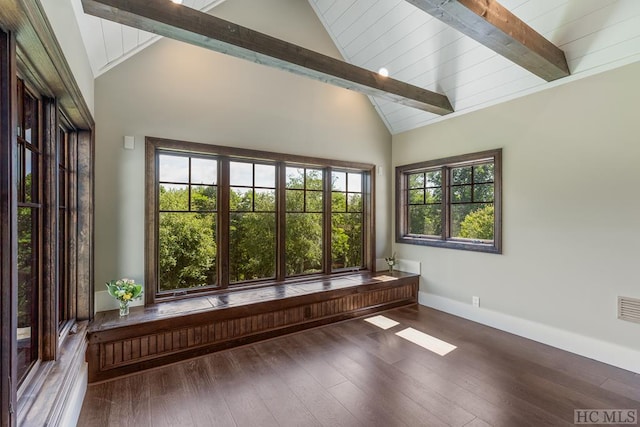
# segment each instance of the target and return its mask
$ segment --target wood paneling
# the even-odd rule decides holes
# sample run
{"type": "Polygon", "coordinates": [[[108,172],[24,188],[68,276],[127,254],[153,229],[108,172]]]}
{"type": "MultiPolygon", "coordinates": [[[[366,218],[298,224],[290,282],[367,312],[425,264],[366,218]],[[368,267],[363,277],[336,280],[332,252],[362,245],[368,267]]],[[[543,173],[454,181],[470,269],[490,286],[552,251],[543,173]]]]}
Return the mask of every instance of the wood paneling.
{"type": "Polygon", "coordinates": [[[348,318],[400,305],[415,304],[417,300],[418,276],[396,272],[392,281],[364,273],[321,282],[313,282],[284,285],[275,293],[270,287],[248,292],[233,291],[215,296],[204,297],[209,301],[209,308],[181,313],[164,309],[165,314],[160,314],[152,308],[144,309],[132,308],[129,318],[119,318],[116,311],[98,313],[88,332],[89,346],[87,357],[89,364],[89,382],[95,382],[238,345],[348,318]]]}

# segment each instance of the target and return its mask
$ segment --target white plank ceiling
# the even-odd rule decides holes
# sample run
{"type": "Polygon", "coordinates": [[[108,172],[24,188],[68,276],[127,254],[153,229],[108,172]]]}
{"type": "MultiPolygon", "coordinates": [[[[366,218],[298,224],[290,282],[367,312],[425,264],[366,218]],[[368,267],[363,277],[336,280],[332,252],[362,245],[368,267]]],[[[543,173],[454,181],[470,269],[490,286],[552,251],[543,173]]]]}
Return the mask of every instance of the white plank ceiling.
{"type": "MultiPolygon", "coordinates": [[[[85,14],[80,0],[70,0],[72,4],[92,70],[94,77],[97,77],[161,38],[157,35],[120,24],[85,14]]],[[[225,0],[183,0],[182,5],[207,12],[225,0]]]]}
{"type": "MultiPolygon", "coordinates": [[[[481,108],[597,72],[610,69],[640,60],[640,0],[501,0],[501,4],[565,52],[572,76],[549,83],[507,60],[475,41],[442,23],[404,0],[308,0],[346,61],[373,71],[385,66],[393,78],[448,96],[456,112],[448,117],[481,108]]],[[[72,0],[95,76],[99,75],[154,41],[157,36],[83,14],[80,0],[72,0]]],[[[390,132],[395,134],[442,120],[440,116],[377,98],[370,98],[390,132]]],[[[184,0],[184,5],[208,11],[223,0],[184,0]]]]}

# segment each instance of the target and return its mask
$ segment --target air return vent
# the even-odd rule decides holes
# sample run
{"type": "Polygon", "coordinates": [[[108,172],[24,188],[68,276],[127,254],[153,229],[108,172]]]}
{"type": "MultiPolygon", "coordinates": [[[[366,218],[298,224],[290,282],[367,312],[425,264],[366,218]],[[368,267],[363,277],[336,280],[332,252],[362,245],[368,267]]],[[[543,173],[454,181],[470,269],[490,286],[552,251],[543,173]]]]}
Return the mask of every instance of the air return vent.
{"type": "Polygon", "coordinates": [[[627,297],[618,297],[618,318],[624,320],[640,323],[640,299],[631,298],[627,297]]]}

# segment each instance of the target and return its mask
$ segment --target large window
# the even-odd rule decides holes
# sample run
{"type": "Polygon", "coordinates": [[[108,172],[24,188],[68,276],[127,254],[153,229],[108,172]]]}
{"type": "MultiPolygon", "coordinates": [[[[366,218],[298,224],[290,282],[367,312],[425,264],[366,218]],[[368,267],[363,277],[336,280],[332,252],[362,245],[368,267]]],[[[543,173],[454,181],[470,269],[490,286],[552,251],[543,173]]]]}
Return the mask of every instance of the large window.
{"type": "Polygon", "coordinates": [[[38,97],[22,79],[17,79],[17,122],[15,146],[17,161],[15,185],[17,189],[17,315],[17,362],[18,384],[24,384],[38,361],[56,359],[58,352],[58,346],[75,321],[77,296],[75,286],[76,258],[71,249],[77,236],[73,227],[72,207],[76,207],[74,186],[76,182],[73,162],[76,146],[76,135],[53,100],[38,97]]]}
{"type": "Polygon", "coordinates": [[[501,149],[483,152],[401,166],[396,168],[397,195],[397,242],[404,243],[501,253],[501,149]]]}
{"type": "MultiPolygon", "coordinates": [[[[0,16],[0,145],[0,321],[2,328],[0,351],[2,381],[0,385],[0,425],[54,425],[60,414],[55,402],[66,402],[81,373],[82,336],[87,325],[75,320],[87,320],[93,316],[93,140],[92,136],[93,120],[43,14],[39,13],[22,13],[9,26],[16,29],[15,33],[4,33],[6,21],[0,16]]],[[[27,12],[29,2],[21,2],[27,12]]]]}
{"type": "Polygon", "coordinates": [[[147,138],[147,263],[146,278],[148,302],[170,299],[193,293],[209,292],[234,286],[263,285],[311,275],[321,275],[369,268],[372,264],[372,228],[370,198],[372,165],[304,158],[293,156],[147,138]]]}

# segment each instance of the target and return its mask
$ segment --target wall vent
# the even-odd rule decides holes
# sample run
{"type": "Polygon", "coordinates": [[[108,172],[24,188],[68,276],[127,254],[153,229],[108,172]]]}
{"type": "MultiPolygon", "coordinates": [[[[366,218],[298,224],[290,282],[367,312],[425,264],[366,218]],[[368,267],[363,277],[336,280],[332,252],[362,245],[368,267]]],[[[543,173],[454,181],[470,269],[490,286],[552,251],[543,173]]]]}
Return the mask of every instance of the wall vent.
{"type": "Polygon", "coordinates": [[[618,318],[624,320],[640,323],[640,299],[631,298],[627,297],[622,297],[618,296],[618,318]]]}

